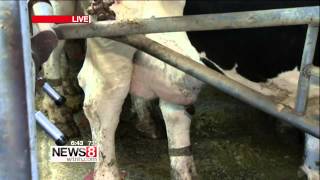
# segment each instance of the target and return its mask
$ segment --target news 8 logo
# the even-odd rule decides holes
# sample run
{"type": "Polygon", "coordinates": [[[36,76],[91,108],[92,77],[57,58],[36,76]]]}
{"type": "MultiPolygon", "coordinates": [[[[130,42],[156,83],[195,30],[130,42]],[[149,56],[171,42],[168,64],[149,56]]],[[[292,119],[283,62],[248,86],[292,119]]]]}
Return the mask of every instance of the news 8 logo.
{"type": "Polygon", "coordinates": [[[50,156],[50,162],[98,162],[99,160],[99,154],[98,147],[96,146],[53,146],[51,147],[50,156]]]}

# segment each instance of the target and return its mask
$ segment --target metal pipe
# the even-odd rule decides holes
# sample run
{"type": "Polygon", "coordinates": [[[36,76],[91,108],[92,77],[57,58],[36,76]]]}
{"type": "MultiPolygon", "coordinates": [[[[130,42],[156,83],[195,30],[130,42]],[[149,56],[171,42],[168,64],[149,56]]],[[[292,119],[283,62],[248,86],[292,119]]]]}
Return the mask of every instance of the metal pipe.
{"type": "Polygon", "coordinates": [[[245,102],[265,112],[275,116],[291,124],[296,127],[317,137],[320,135],[319,128],[319,122],[311,119],[307,119],[294,113],[292,109],[281,104],[276,104],[261,94],[243,85],[220,74],[194,61],[189,58],[178,53],[164,46],[141,35],[130,35],[132,36],[120,37],[116,37],[111,39],[128,44],[149,54],[172,66],[209,84],[224,92],[245,102]]]}
{"type": "Polygon", "coordinates": [[[61,146],[66,144],[67,142],[67,141],[64,135],[49,119],[40,111],[39,111],[35,113],[35,118],[37,122],[45,131],[55,142],[57,146],[58,145],[61,146]]]}
{"type": "Polygon", "coordinates": [[[0,179],[37,179],[36,156],[35,152],[36,148],[34,113],[33,107],[34,99],[32,77],[32,66],[30,40],[27,6],[27,1],[0,1],[0,88],[0,160],[0,179]]]}
{"type": "Polygon", "coordinates": [[[43,89],[50,97],[51,98],[56,102],[60,100],[61,99],[61,95],[50,85],[46,82],[42,85],[44,86],[42,87],[43,89]]]}
{"type": "Polygon", "coordinates": [[[28,117],[27,115],[28,120],[29,140],[31,169],[31,180],[39,180],[38,165],[37,147],[36,126],[36,122],[34,117],[35,105],[34,106],[35,101],[34,97],[35,93],[35,78],[33,62],[31,52],[32,52],[31,48],[30,35],[30,27],[28,7],[28,1],[19,1],[20,19],[21,19],[20,23],[22,43],[24,68],[25,79],[26,91],[26,98],[28,117]]]}
{"type": "Polygon", "coordinates": [[[248,28],[294,25],[311,24],[319,24],[319,6],[313,6],[311,7],[290,8],[284,9],[278,9],[254,11],[214,14],[192,15],[188,16],[170,17],[143,19],[112,21],[103,21],[87,24],[60,24],[54,27],[59,39],[75,39],[82,38],[103,37],[120,36],[134,34],[159,33],[164,32],[191,31],[218,30],[225,29],[248,28]]]}
{"type": "Polygon", "coordinates": [[[48,82],[47,83],[43,77],[39,77],[37,80],[37,86],[41,87],[46,94],[54,101],[57,106],[61,106],[66,102],[66,98],[64,96],[60,95],[58,91],[56,91],[48,82]]]}

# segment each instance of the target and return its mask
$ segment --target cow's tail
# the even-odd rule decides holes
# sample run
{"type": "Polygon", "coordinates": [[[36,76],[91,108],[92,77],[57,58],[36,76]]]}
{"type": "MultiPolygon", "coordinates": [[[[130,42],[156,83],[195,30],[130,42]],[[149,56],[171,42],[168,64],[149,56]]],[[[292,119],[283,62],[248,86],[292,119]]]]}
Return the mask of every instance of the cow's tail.
{"type": "Polygon", "coordinates": [[[213,61],[207,58],[206,54],[204,53],[206,52],[201,52],[200,55],[200,59],[205,65],[211,69],[212,69],[219,73],[224,75],[226,73],[224,73],[222,68],[221,68],[213,61]]]}

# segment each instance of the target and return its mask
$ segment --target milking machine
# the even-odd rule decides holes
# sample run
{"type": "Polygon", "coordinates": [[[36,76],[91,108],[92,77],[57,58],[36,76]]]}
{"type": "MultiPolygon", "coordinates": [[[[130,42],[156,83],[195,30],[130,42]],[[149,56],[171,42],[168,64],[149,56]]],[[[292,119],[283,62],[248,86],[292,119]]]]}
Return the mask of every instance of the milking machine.
{"type": "Polygon", "coordinates": [[[46,81],[43,77],[39,77],[37,80],[37,84],[39,88],[40,86],[44,92],[54,101],[57,106],[61,106],[65,103],[66,99],[65,97],[61,95],[47,82],[46,81]]]}
{"type": "Polygon", "coordinates": [[[67,142],[67,140],[63,133],[40,111],[37,111],[35,114],[35,119],[36,121],[45,132],[54,140],[56,145],[61,146],[66,144],[67,142]]]}
{"type": "MultiPolygon", "coordinates": [[[[41,111],[39,111],[35,113],[35,118],[37,122],[48,135],[55,141],[56,145],[64,145],[68,142],[67,141],[64,135],[41,111]]],[[[66,99],[65,97],[60,95],[52,86],[41,77],[40,76],[37,80],[37,86],[42,88],[42,89],[55,103],[58,107],[63,105],[65,103],[66,99]]]]}
{"type": "Polygon", "coordinates": [[[65,145],[67,141],[63,133],[52,123],[50,121],[41,111],[39,111],[35,113],[35,118],[37,122],[48,135],[55,141],[56,145],[65,145]]]}
{"type": "MultiPolygon", "coordinates": [[[[37,122],[44,131],[54,140],[56,145],[65,145],[67,141],[64,135],[41,111],[39,111],[35,113],[35,118],[37,122]]],[[[65,102],[66,98],[58,93],[48,82],[46,82],[44,78],[40,77],[37,80],[37,87],[41,87],[44,92],[51,98],[58,107],[62,106],[65,102]]]]}

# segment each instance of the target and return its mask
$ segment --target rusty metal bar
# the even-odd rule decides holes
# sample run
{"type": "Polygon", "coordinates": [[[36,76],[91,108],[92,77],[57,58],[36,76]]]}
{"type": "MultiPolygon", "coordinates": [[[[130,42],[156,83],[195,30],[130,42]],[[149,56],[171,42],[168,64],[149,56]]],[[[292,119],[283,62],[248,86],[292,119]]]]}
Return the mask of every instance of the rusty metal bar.
{"type": "Polygon", "coordinates": [[[60,24],[53,28],[60,39],[75,39],[82,38],[103,37],[120,36],[134,34],[159,33],[164,32],[191,31],[218,30],[225,29],[250,28],[293,25],[312,24],[319,25],[319,6],[313,6],[311,7],[290,8],[284,9],[278,9],[254,11],[214,14],[192,15],[188,16],[170,17],[143,19],[112,21],[101,21],[88,24],[60,24]]]}
{"type": "Polygon", "coordinates": [[[220,74],[194,61],[189,58],[178,53],[164,46],[141,35],[130,35],[132,36],[120,37],[112,38],[112,39],[128,44],[149,54],[155,57],[168,64],[173,66],[182,71],[199,79],[230,95],[243,101],[263,111],[281,119],[304,131],[313,135],[314,136],[319,137],[320,134],[319,129],[319,122],[311,119],[307,119],[306,117],[297,115],[292,109],[282,104],[276,104],[261,94],[243,85],[220,74]]]}
{"type": "Polygon", "coordinates": [[[33,107],[34,99],[32,76],[32,68],[31,53],[27,5],[27,1],[19,1],[14,0],[10,1],[0,1],[0,160],[0,179],[15,179],[19,180],[30,179],[38,180],[37,172],[36,147],[35,130],[34,111],[33,107]]]}

